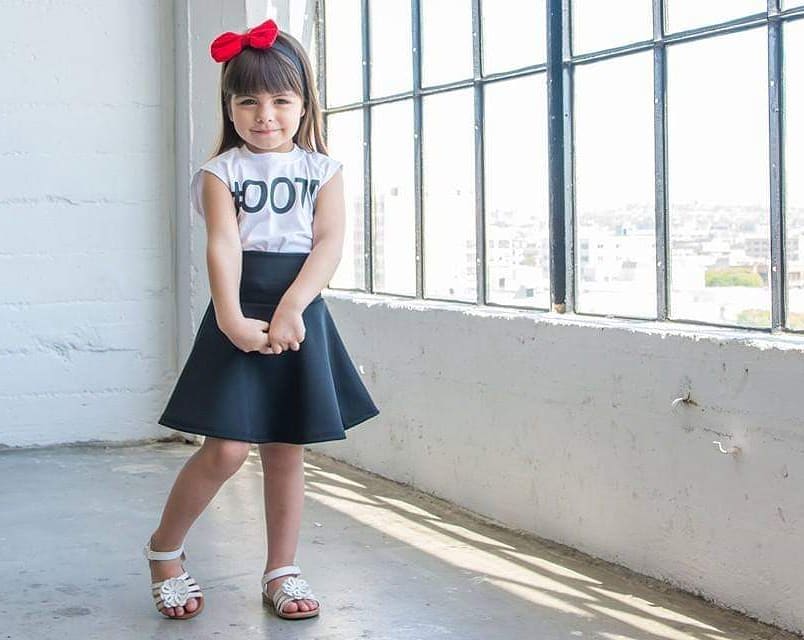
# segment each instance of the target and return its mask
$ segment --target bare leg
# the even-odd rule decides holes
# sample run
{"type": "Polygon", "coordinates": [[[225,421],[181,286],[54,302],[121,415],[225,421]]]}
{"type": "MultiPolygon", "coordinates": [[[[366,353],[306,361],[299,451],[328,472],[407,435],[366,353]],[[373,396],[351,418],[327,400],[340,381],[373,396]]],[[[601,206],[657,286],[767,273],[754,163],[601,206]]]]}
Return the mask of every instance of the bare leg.
{"type": "MultiPolygon", "coordinates": [[[[260,444],[260,450],[263,472],[265,511],[266,516],[267,552],[266,572],[276,568],[294,563],[300,530],[304,499],[303,446],[280,443],[260,444]]],[[[313,610],[318,606],[315,601],[303,599],[286,604],[283,610],[287,613],[313,610]]],[[[267,586],[269,594],[273,593],[288,576],[284,576],[269,582],[267,586]]]]}
{"type": "MultiPolygon", "coordinates": [[[[151,538],[151,549],[157,551],[175,550],[182,544],[191,526],[216,494],[225,481],[240,468],[248,455],[250,443],[207,437],[200,449],[191,456],[180,471],[172,488],[164,508],[159,526],[151,538]]],[[[152,581],[159,581],[180,575],[182,571],[181,559],[166,561],[150,561],[152,581]]],[[[180,616],[195,611],[198,606],[197,598],[190,598],[184,607],[166,608],[162,610],[169,616],[180,616]]]]}

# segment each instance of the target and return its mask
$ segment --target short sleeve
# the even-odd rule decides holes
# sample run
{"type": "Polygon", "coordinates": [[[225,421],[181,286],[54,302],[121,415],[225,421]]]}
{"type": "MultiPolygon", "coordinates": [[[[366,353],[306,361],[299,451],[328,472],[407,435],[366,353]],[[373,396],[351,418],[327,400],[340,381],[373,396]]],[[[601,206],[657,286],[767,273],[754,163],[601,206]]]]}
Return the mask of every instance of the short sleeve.
{"type": "Polygon", "coordinates": [[[211,173],[220,179],[224,184],[229,185],[229,178],[228,171],[225,164],[217,162],[217,158],[213,158],[196,171],[191,180],[190,190],[192,211],[205,218],[202,201],[203,179],[203,173],[207,172],[211,173]]]}
{"type": "Polygon", "coordinates": [[[321,180],[320,186],[324,186],[337,172],[343,166],[341,162],[333,158],[327,157],[326,158],[327,161],[324,167],[324,174],[321,180]]]}

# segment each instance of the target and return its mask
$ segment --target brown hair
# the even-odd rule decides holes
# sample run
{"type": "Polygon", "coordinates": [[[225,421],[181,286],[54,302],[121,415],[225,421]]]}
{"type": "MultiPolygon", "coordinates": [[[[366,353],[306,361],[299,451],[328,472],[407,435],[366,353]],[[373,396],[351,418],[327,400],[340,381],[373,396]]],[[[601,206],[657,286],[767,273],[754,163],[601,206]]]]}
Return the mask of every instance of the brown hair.
{"type": "Polygon", "coordinates": [[[327,155],[327,150],[323,138],[323,118],[313,77],[311,64],[304,48],[295,38],[280,30],[277,35],[276,43],[280,43],[294,52],[303,67],[306,84],[294,62],[277,48],[257,49],[246,47],[236,56],[222,65],[220,84],[221,127],[217,147],[213,157],[244,143],[236,131],[233,123],[227,115],[231,96],[264,92],[275,94],[291,90],[303,99],[304,112],[292,141],[308,151],[315,151],[327,155]]]}

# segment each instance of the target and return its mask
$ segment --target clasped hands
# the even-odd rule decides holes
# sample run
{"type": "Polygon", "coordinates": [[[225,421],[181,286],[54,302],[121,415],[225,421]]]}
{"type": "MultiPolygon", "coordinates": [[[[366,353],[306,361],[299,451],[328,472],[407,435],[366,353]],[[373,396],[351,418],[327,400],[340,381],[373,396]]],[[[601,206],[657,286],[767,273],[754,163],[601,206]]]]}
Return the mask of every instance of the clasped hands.
{"type": "Polygon", "coordinates": [[[255,318],[240,316],[223,326],[221,330],[237,348],[245,352],[257,351],[267,355],[278,355],[287,350],[299,351],[301,344],[304,340],[306,331],[301,311],[280,304],[277,308],[269,322],[255,318]]]}

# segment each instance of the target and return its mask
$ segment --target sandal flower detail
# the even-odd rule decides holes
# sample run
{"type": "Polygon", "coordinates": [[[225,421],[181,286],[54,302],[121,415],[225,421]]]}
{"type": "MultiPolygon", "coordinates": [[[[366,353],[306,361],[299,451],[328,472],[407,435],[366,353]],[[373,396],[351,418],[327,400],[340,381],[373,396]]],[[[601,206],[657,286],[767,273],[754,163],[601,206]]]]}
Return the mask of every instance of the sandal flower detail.
{"type": "Polygon", "coordinates": [[[180,577],[168,578],[163,582],[160,588],[160,594],[166,607],[171,607],[184,606],[188,599],[190,586],[185,578],[180,577]]]}
{"type": "Polygon", "coordinates": [[[282,591],[293,599],[306,599],[313,594],[307,582],[303,579],[291,576],[284,581],[281,587],[282,591]]]}
{"type": "MultiPolygon", "coordinates": [[[[152,583],[152,597],[157,610],[170,619],[181,620],[187,620],[199,614],[204,608],[204,598],[199,586],[191,576],[185,571],[181,575],[152,583]],[[198,600],[198,605],[196,609],[181,616],[169,616],[164,612],[164,608],[177,607],[183,607],[191,597],[198,600]]],[[[143,550],[145,557],[149,560],[161,561],[179,558],[185,559],[183,544],[179,549],[163,552],[150,550],[150,540],[143,550]]]]}
{"type": "Polygon", "coordinates": [[[262,576],[262,594],[263,602],[272,606],[278,616],[287,619],[297,619],[313,617],[319,615],[320,603],[313,593],[308,583],[298,576],[301,571],[299,567],[294,565],[275,568],[262,576]],[[284,606],[291,601],[303,599],[314,601],[317,605],[315,609],[304,611],[300,610],[292,613],[284,611],[284,606]],[[268,594],[267,586],[270,581],[286,575],[291,576],[282,581],[281,586],[274,591],[272,595],[268,594]]]}

